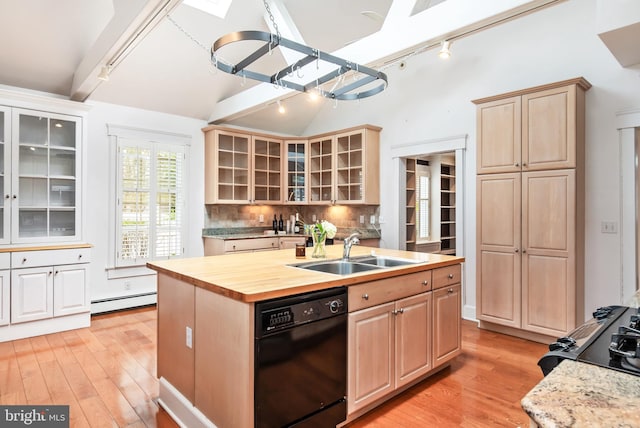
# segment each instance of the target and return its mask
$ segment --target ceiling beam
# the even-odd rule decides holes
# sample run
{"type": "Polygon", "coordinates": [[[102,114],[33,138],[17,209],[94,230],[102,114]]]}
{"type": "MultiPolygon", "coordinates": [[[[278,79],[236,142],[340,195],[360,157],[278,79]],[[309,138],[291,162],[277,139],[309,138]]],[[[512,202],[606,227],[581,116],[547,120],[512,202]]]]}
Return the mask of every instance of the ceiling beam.
{"type": "Polygon", "coordinates": [[[70,96],[73,101],[84,101],[103,81],[97,78],[103,66],[109,67],[111,72],[163,18],[182,2],[182,0],[113,0],[114,15],[89,51],[84,57],[74,74],[70,96]]]}
{"type": "MultiPolygon", "coordinates": [[[[346,46],[331,54],[363,65],[382,64],[386,61],[438,43],[443,40],[464,35],[535,10],[539,8],[563,0],[449,0],[412,16],[407,15],[407,7],[411,0],[395,0],[390,10],[393,15],[378,32],[346,46]],[[400,2],[396,7],[395,2],[400,2]]],[[[274,89],[273,85],[264,83],[253,87],[217,103],[209,118],[209,123],[220,123],[238,118],[260,109],[278,99],[283,99],[297,92],[289,89],[274,89]]]]}

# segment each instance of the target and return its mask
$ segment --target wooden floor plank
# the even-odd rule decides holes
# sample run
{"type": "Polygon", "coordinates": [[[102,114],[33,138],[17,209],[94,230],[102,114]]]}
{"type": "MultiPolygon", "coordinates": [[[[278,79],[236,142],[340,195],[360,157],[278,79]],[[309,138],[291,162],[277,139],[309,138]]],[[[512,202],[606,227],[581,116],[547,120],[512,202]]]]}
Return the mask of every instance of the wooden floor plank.
{"type": "MultiPolygon", "coordinates": [[[[157,312],[154,307],[92,317],[91,328],[8,342],[0,343],[0,405],[25,404],[34,400],[46,400],[42,404],[66,404],[70,406],[71,427],[142,427],[177,428],[175,422],[156,402],[159,387],[156,377],[156,350],[157,312]]],[[[478,329],[475,323],[463,321],[463,354],[453,361],[450,367],[404,392],[350,424],[349,428],[383,428],[462,427],[475,428],[528,426],[528,420],[518,402],[543,376],[535,363],[547,351],[544,345],[478,329]]]]}

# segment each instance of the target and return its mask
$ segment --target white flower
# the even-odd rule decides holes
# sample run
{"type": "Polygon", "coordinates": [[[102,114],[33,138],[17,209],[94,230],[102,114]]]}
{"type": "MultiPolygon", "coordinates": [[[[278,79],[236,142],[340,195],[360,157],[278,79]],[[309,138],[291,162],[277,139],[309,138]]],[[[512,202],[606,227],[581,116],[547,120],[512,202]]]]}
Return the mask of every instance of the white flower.
{"type": "Polygon", "coordinates": [[[327,238],[332,239],[336,234],[337,230],[336,226],[329,222],[325,220],[324,219],[321,223],[323,228],[327,235],[327,238]]]}

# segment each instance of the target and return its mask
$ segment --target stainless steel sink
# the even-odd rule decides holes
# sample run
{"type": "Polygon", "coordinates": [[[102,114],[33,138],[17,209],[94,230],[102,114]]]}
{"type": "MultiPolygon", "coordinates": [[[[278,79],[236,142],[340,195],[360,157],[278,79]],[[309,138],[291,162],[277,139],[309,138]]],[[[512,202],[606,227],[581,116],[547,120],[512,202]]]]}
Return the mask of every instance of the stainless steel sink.
{"type": "Polygon", "coordinates": [[[359,263],[371,265],[379,267],[393,267],[409,265],[419,263],[421,262],[418,260],[414,260],[397,258],[385,256],[360,256],[351,258],[350,260],[356,263],[359,263]]]}
{"type": "Polygon", "coordinates": [[[363,272],[382,268],[382,266],[372,264],[360,263],[352,261],[342,260],[326,260],[328,261],[312,262],[291,265],[291,266],[304,269],[340,275],[345,275],[363,272]]]}

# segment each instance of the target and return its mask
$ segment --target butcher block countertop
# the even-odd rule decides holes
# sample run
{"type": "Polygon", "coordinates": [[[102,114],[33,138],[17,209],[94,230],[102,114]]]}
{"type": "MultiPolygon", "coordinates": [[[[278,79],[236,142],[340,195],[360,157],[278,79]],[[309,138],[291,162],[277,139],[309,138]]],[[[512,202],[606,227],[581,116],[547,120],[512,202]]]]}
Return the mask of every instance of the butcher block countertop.
{"type": "Polygon", "coordinates": [[[640,377],[593,365],[569,360],[564,360],[521,400],[521,405],[535,424],[540,427],[640,427],[640,377]]]}
{"type": "MultiPolygon", "coordinates": [[[[338,275],[297,268],[287,265],[322,260],[310,258],[312,248],[306,248],[306,259],[295,258],[295,249],[290,249],[171,260],[151,262],[146,265],[155,271],[242,302],[254,302],[340,286],[345,286],[452,265],[464,262],[464,258],[451,256],[375,248],[362,246],[352,246],[351,256],[371,255],[372,251],[377,255],[419,260],[419,263],[398,267],[383,268],[349,275],[338,275]]],[[[327,259],[338,259],[342,257],[343,245],[326,246],[327,259]]]]}

